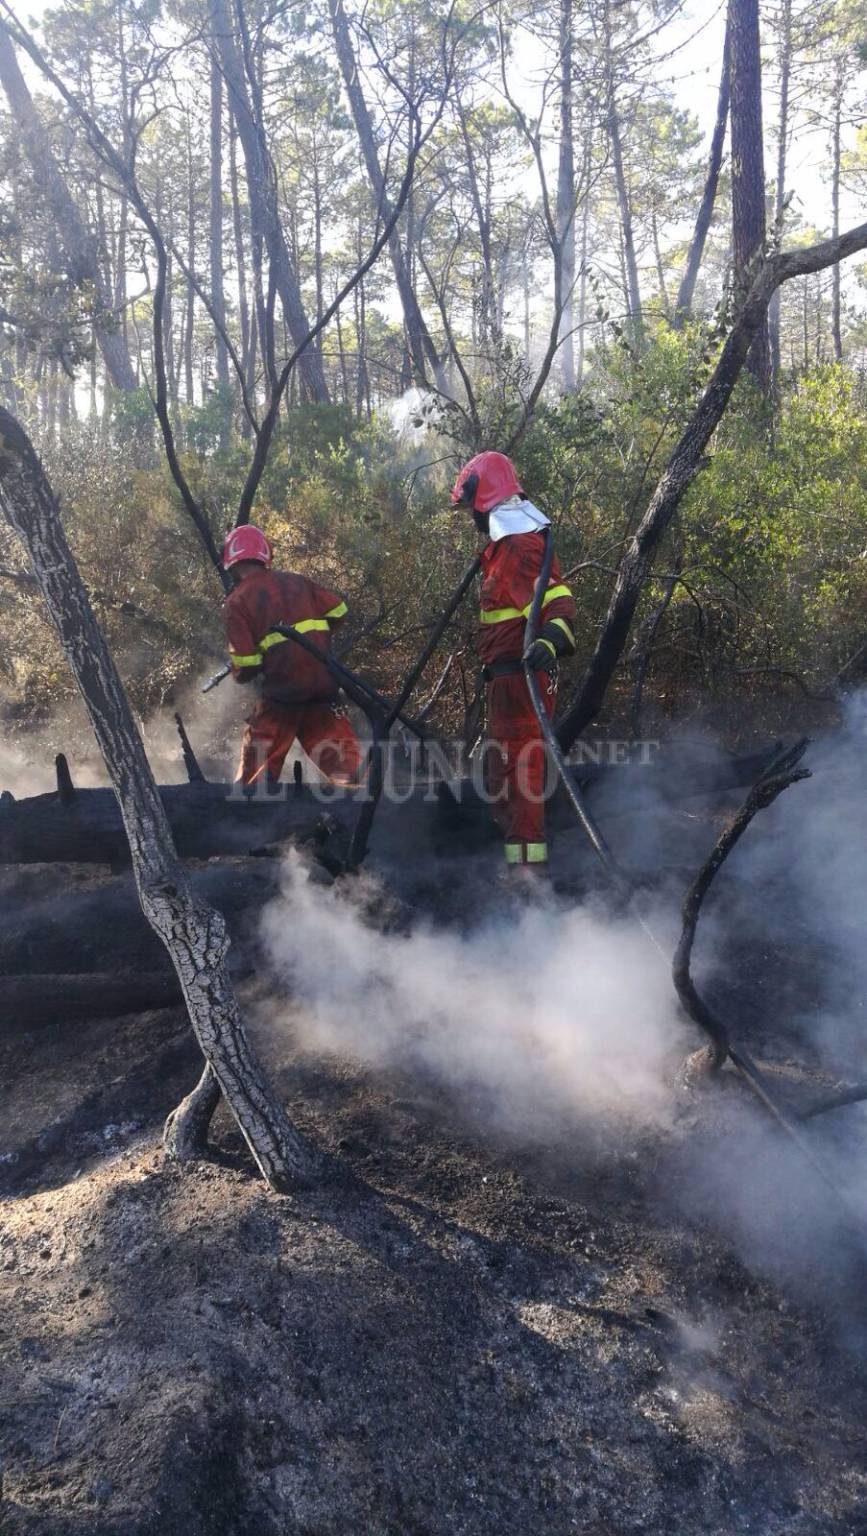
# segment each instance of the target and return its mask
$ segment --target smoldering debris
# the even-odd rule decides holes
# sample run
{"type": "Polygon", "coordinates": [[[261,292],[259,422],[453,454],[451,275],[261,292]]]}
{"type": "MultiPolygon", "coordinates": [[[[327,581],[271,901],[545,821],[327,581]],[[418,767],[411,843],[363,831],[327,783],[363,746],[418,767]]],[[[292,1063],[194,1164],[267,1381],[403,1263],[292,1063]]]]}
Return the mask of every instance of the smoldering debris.
{"type": "Polygon", "coordinates": [[[523,1137],[548,1141],[579,1121],[664,1124],[672,1113],[674,1068],[687,1047],[668,976],[631,921],[609,921],[589,908],[563,906],[553,897],[471,925],[464,932],[438,930],[424,923],[408,932],[379,933],[365,920],[364,900],[370,896],[372,877],[348,891],[309,884],[299,858],[289,855],[282,895],[263,914],[263,935],[268,957],[292,1002],[274,1009],[271,1025],[291,1024],[294,1036],[305,1048],[349,1057],[367,1066],[415,1068],[431,1074],[463,1101],[471,1096],[495,1127],[523,1137]]]}

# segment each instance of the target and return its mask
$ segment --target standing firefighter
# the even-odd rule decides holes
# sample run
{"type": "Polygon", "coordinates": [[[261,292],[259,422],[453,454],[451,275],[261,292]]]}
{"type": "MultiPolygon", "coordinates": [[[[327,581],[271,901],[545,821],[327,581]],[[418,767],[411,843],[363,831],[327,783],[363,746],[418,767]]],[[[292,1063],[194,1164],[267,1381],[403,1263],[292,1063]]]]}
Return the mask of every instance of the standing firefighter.
{"type": "Polygon", "coordinates": [[[264,534],[253,525],[244,525],[232,530],[225,540],[222,559],[224,569],[231,571],[236,583],[224,604],[225,627],[233,676],[239,684],[262,678],[262,691],[247,721],[236,779],[252,785],[264,771],[270,784],[278,782],[287,753],[296,739],[321,772],[333,782],[352,786],[358,783],[360,756],[358,741],[348,720],[336,710],[336,685],[328,667],[274,628],[278,624],[293,626],[326,653],[330,650],[330,630],[346,616],[348,606],[337,594],[293,572],[271,570],[272,550],[264,534]]]}
{"type": "MultiPolygon", "coordinates": [[[[475,456],[460,470],[452,492],[452,503],[470,508],[476,526],[489,540],[481,556],[481,605],[478,648],[487,687],[487,730],[496,751],[488,756],[488,789],[494,800],[494,816],[502,832],[507,865],[546,870],[548,853],[544,820],[545,748],[522,668],[526,624],[544,555],[543,530],[550,520],[525,497],[510,458],[489,450],[475,456]]],[[[570,589],[561,582],[559,566],[555,558],[541,612],[539,633],[530,658],[549,717],[553,715],[556,696],[556,668],[559,658],[573,653],[575,605],[570,589]]]]}

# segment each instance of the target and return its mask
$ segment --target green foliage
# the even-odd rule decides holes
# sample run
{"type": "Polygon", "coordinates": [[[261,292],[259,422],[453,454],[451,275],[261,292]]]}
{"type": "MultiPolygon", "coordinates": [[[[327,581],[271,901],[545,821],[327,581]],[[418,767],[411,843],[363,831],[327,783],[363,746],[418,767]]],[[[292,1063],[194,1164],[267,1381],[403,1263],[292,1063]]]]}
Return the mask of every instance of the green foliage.
{"type": "MultiPolygon", "coordinates": [[[[784,393],[772,425],[745,377],[661,551],[636,621],[638,637],[676,558],[683,574],[657,636],[646,696],[675,711],[696,698],[742,700],[745,691],[792,691],[794,675],[809,691],[823,692],[864,642],[867,607],[867,404],[863,382],[840,365],[807,374],[784,393]]],[[[277,563],[314,573],[348,595],[352,614],[346,634],[356,663],[389,689],[406,671],[477,541],[470,520],[449,508],[447,494],[459,455],[429,432],[400,437],[387,417],[360,421],[342,407],[301,405],[282,419],[255,515],[274,541],[277,563]]],[[[170,701],[179,686],[207,672],[221,646],[220,593],[158,453],[135,438],[149,420],[144,396],[130,396],[115,414],[110,435],[95,424],[69,428],[61,448],[46,450],[47,468],[62,498],[67,529],[136,705],[144,713],[170,701]]],[[[639,357],[613,341],[599,358],[590,389],[541,404],[516,455],[527,492],[553,516],[562,566],[571,576],[578,607],[579,659],[567,669],[565,688],[590,653],[607,605],[612,573],[711,366],[709,334],[695,327],[677,335],[661,328],[639,357]]],[[[7,709],[38,719],[71,694],[71,684],[37,602],[0,579],[0,627],[4,635],[2,689],[7,709]]],[[[186,423],[186,467],[220,535],[232,516],[249,451],[236,441],[222,447],[220,399],[215,395],[186,423]]],[[[435,718],[441,729],[460,729],[475,670],[473,604],[468,603],[447,639],[458,665],[435,718]]],[[[612,711],[626,705],[631,685],[627,666],[611,698],[612,711]]],[[[0,566],[18,564],[8,539],[0,551],[0,566]]]]}

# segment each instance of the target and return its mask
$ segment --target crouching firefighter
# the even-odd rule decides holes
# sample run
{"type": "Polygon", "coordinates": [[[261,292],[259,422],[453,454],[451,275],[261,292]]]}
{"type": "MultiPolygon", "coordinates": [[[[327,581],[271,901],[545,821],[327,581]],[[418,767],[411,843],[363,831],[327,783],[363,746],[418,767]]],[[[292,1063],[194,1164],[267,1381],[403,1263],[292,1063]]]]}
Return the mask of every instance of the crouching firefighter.
{"type": "Polygon", "coordinates": [[[329,653],[331,630],[344,619],[348,607],[339,595],[297,573],[272,570],[272,548],[263,533],[253,525],[241,525],[230,532],[224,543],[222,564],[236,582],[224,603],[225,629],[233,678],[242,685],[261,678],[261,693],[247,719],[236,780],[250,786],[264,773],[270,786],[277,784],[287,754],[296,739],[321,773],[332,782],[352,787],[358,784],[361,756],[358,741],[349,720],[337,710],[337,687],[329,669],[290,639],[274,631],[278,623],[294,627],[324,653],[329,653]]]}
{"type": "MultiPolygon", "coordinates": [[[[460,470],[451,495],[452,503],[468,508],[479,531],[488,539],[481,556],[481,607],[478,634],[478,650],[487,687],[487,734],[492,747],[487,753],[487,789],[492,799],[494,817],[503,835],[506,864],[547,872],[548,850],[545,835],[545,745],[523,672],[525,630],[544,556],[543,530],[550,520],[525,496],[510,458],[489,450],[475,456],[460,470]]],[[[575,606],[570,589],[560,581],[560,569],[555,557],[540,616],[538,636],[529,659],[550,719],[555,708],[558,659],[573,653],[575,606]]]]}

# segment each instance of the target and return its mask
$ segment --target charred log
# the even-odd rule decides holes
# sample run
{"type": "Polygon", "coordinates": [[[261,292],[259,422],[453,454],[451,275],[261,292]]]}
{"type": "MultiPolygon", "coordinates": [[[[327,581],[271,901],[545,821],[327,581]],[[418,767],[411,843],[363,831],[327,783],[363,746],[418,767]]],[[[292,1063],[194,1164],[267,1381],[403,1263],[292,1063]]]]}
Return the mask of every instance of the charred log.
{"type": "MultiPolygon", "coordinates": [[[[358,812],[359,796],[329,789],[326,798],[298,780],[280,787],[280,793],[245,795],[233,784],[206,782],[161,786],[158,792],[179,854],[186,858],[208,858],[246,854],[287,841],[303,844],[316,840],[325,814],[340,828],[351,827],[358,812]]],[[[129,850],[116,801],[111,790],[80,788],[67,805],[56,792],[19,800],[4,799],[0,816],[0,864],[59,862],[105,863],[117,867],[129,863],[129,850]]],[[[384,802],[380,811],[373,843],[374,851],[409,824],[436,849],[459,853],[496,839],[489,808],[468,778],[442,785],[438,798],[432,798],[426,781],[399,803],[384,802]],[[471,846],[464,841],[469,829],[474,830],[471,846]]],[[[771,748],[765,752],[697,764],[671,753],[652,763],[583,762],[572,767],[575,780],[592,794],[626,777],[629,783],[670,800],[722,793],[751,783],[775,756],[771,748]]],[[[564,799],[557,795],[549,806],[552,829],[573,824],[564,799]]]]}
{"type": "MultiPolygon", "coordinates": [[[[147,978],[174,974],[167,954],[143,916],[131,873],[71,884],[67,868],[59,879],[52,867],[23,867],[4,871],[2,894],[5,921],[0,926],[0,978],[60,974],[135,973],[147,978]]],[[[259,912],[279,893],[280,869],[278,862],[257,859],[214,861],[188,873],[194,897],[218,910],[224,919],[232,945],[233,971],[248,963],[246,946],[255,941],[259,912]]]]}
{"type": "Polygon", "coordinates": [[[167,969],[159,972],[116,971],[76,974],[0,975],[0,1013],[8,1026],[18,1029],[32,1029],[86,1021],[96,1018],[119,1018],[123,1015],[179,1006],[183,1000],[177,976],[167,969]]]}

